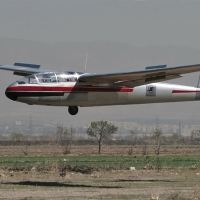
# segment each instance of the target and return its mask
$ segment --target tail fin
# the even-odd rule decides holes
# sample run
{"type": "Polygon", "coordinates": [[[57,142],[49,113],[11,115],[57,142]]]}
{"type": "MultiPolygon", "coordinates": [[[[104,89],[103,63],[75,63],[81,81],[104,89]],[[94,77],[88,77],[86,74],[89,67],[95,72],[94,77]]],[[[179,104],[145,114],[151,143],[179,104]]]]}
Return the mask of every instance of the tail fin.
{"type": "Polygon", "coordinates": [[[198,85],[197,83],[197,88],[200,88],[200,77],[199,75],[198,85]]]}

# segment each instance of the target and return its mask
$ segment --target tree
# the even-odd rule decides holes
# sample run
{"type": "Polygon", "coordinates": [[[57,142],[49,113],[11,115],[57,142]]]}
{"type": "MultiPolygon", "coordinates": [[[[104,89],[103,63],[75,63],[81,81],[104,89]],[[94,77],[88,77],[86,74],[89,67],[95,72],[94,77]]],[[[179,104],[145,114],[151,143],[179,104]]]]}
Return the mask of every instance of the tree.
{"type": "Polygon", "coordinates": [[[200,140],[200,130],[193,130],[191,133],[191,140],[200,140]]]}
{"type": "Polygon", "coordinates": [[[71,152],[71,147],[74,137],[75,132],[76,134],[76,129],[71,126],[69,127],[71,128],[64,127],[63,125],[59,124],[57,126],[56,137],[57,135],[57,140],[63,147],[64,145],[64,148],[63,153],[66,154],[71,152]]]}
{"type": "MultiPolygon", "coordinates": [[[[137,138],[137,132],[133,130],[129,130],[129,132],[131,136],[133,143],[136,142],[137,138]]],[[[130,150],[128,152],[129,155],[132,155],[133,151],[133,145],[132,143],[130,150]]]]}
{"type": "Polygon", "coordinates": [[[26,136],[20,133],[18,133],[14,132],[13,134],[12,132],[11,138],[13,142],[14,140],[16,144],[17,143],[19,146],[20,144],[21,149],[24,154],[24,155],[28,155],[28,147],[26,144],[25,148],[21,147],[23,146],[23,142],[26,138],[26,136]]]}
{"type": "Polygon", "coordinates": [[[161,130],[157,128],[154,130],[152,137],[151,135],[151,138],[153,147],[155,151],[155,154],[158,155],[160,154],[161,140],[161,138],[163,134],[161,130]]]}
{"type": "Polygon", "coordinates": [[[22,135],[24,134],[14,132],[14,133],[11,134],[11,136],[12,140],[18,143],[24,140],[25,139],[26,139],[25,135],[22,135]]]}
{"type": "Polygon", "coordinates": [[[172,133],[172,135],[168,138],[171,138],[173,140],[178,140],[179,138],[179,134],[177,133],[172,133]]]}
{"type": "Polygon", "coordinates": [[[98,151],[99,155],[101,151],[101,144],[103,139],[108,139],[109,136],[115,133],[118,129],[119,128],[114,125],[110,123],[109,123],[106,121],[100,120],[102,121],[97,121],[91,122],[90,126],[86,129],[86,132],[88,136],[96,138],[99,147],[98,151]]]}
{"type": "Polygon", "coordinates": [[[137,132],[133,130],[130,130],[129,132],[133,140],[136,141],[137,139],[137,132]]]}
{"type": "Polygon", "coordinates": [[[147,147],[148,143],[147,138],[147,134],[145,133],[143,133],[143,141],[142,152],[144,156],[147,155],[148,151],[147,153],[147,147]]]}

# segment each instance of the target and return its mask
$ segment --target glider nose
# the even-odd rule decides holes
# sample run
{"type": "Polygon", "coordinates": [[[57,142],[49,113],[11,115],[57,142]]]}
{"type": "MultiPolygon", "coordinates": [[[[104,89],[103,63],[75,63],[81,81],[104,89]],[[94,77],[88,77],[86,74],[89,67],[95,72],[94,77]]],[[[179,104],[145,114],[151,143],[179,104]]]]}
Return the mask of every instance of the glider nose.
{"type": "Polygon", "coordinates": [[[7,97],[8,98],[14,101],[16,101],[18,96],[17,93],[18,92],[15,92],[9,91],[9,87],[8,87],[5,92],[5,94],[7,97]]]}

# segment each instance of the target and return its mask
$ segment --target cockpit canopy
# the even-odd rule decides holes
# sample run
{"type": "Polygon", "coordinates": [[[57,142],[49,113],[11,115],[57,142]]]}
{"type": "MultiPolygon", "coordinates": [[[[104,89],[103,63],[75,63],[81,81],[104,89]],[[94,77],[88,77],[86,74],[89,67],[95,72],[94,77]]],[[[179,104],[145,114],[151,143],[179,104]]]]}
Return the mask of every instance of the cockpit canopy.
{"type": "Polygon", "coordinates": [[[31,75],[17,81],[18,84],[42,84],[49,83],[66,82],[77,82],[77,79],[80,74],[82,74],[83,73],[71,72],[44,72],[46,73],[42,73],[31,75]]]}

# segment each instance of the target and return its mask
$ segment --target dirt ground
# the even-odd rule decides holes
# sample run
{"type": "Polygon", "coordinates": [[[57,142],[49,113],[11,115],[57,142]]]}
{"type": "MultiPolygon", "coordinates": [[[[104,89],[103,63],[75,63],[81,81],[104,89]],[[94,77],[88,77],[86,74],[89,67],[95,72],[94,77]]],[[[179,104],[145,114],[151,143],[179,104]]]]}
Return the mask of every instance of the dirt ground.
{"type": "Polygon", "coordinates": [[[159,172],[152,170],[134,170],[136,171],[125,170],[95,171],[90,174],[85,174],[70,172],[65,177],[61,177],[58,172],[51,171],[47,172],[26,171],[20,172],[5,171],[1,170],[0,175],[0,199],[47,199],[51,200],[72,199],[131,199],[141,200],[150,199],[150,195],[159,196],[159,199],[165,200],[170,197],[173,199],[200,199],[200,170],[176,169],[166,170],[164,169],[159,172]]]}
{"type": "MultiPolygon", "coordinates": [[[[47,156],[52,155],[63,155],[64,146],[53,144],[54,145],[50,144],[48,145],[41,145],[19,146],[0,146],[0,156],[5,155],[24,155],[24,151],[27,151],[28,155],[43,155],[47,156]]],[[[174,144],[172,145],[166,145],[161,146],[160,151],[160,155],[199,155],[200,153],[200,145],[180,145],[174,144]]],[[[102,148],[101,155],[118,155],[122,156],[127,155],[131,148],[131,146],[129,145],[103,145],[102,148]]],[[[96,145],[73,145],[71,149],[71,151],[70,155],[98,155],[98,146],[96,145]]],[[[141,145],[137,145],[132,147],[132,155],[143,155],[143,146],[141,145]]],[[[148,145],[147,150],[147,154],[150,155],[155,155],[155,151],[153,146],[148,145]]]]}
{"type": "MultiPolygon", "coordinates": [[[[181,168],[177,168],[175,169],[162,169],[158,173],[155,169],[149,170],[142,169],[130,170],[106,170],[100,169],[89,174],[78,173],[74,172],[67,172],[66,176],[62,177],[60,176],[58,171],[36,171],[33,169],[30,171],[13,171],[0,169],[0,199],[7,199],[26,200],[30,199],[39,200],[45,199],[52,200],[63,200],[67,199],[74,200],[81,200],[88,199],[93,200],[98,199],[145,200],[149,200],[151,196],[159,196],[159,200],[194,200],[200,199],[200,168],[191,169],[181,168]]],[[[28,155],[62,155],[63,148],[58,145],[50,146],[52,145],[40,146],[31,146],[27,147],[28,155]]],[[[161,148],[162,155],[192,155],[199,154],[199,147],[191,147],[172,146],[161,148]]],[[[96,155],[97,147],[96,145],[85,145],[83,146],[73,146],[72,149],[71,155],[96,155]]],[[[130,148],[129,146],[114,146],[103,146],[102,153],[105,155],[127,155],[127,153],[130,148]]],[[[24,150],[26,146],[0,146],[0,155],[23,155],[22,147],[24,150]]],[[[133,153],[137,155],[142,155],[142,148],[139,146],[133,149],[133,153]]],[[[153,154],[153,149],[149,148],[149,153],[153,154]]]]}

